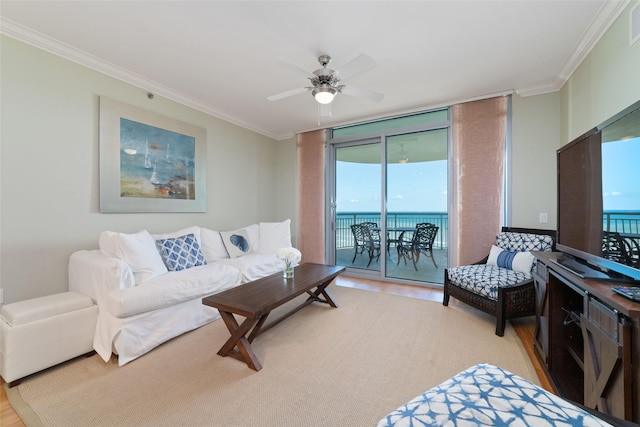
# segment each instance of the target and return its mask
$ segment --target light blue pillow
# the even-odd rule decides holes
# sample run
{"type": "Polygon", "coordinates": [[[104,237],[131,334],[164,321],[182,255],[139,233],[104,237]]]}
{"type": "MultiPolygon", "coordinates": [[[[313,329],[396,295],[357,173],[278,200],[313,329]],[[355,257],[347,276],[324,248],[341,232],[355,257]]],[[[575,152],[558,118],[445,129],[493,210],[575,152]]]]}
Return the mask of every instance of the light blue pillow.
{"type": "Polygon", "coordinates": [[[193,233],[175,238],[171,238],[156,240],[156,245],[164,263],[169,271],[178,271],[206,264],[201,248],[193,233]]]}

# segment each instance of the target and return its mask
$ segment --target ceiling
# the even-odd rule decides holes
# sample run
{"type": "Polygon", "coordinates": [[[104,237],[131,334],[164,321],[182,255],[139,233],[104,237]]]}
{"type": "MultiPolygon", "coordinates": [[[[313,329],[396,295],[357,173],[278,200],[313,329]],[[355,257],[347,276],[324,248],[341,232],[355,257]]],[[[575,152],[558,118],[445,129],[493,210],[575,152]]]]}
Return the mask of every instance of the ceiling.
{"type": "Polygon", "coordinates": [[[428,109],[515,91],[523,96],[558,91],[629,1],[594,0],[410,1],[54,1],[1,1],[1,33],[44,49],[137,86],[145,97],[147,92],[170,99],[278,140],[288,138],[298,132],[428,109]],[[277,63],[282,58],[310,72],[320,67],[316,57],[324,53],[332,56],[331,68],[336,69],[362,53],[374,59],[377,66],[342,83],[385,94],[380,103],[341,94],[331,103],[332,117],[320,117],[317,104],[309,92],[274,101],[266,100],[271,95],[309,85],[307,78],[277,63]]]}

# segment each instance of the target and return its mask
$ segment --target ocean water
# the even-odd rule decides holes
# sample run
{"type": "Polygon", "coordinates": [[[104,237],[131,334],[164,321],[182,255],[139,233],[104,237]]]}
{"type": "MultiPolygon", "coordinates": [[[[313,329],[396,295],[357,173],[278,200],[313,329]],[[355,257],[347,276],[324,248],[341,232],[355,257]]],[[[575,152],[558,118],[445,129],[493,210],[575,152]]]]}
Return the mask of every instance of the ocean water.
{"type": "Polygon", "coordinates": [[[603,230],[625,234],[640,235],[640,212],[634,211],[606,211],[603,216],[603,230]]]}
{"type": "MultiPolygon", "coordinates": [[[[446,248],[448,233],[448,216],[446,212],[388,212],[387,217],[387,228],[415,227],[417,223],[427,222],[435,224],[439,229],[434,246],[438,248],[446,248]]],[[[374,222],[380,225],[380,213],[372,212],[337,212],[336,217],[336,249],[353,247],[353,238],[350,227],[353,224],[363,222],[374,222]]],[[[640,211],[608,211],[603,213],[603,230],[629,235],[635,235],[640,236],[640,211]]]]}

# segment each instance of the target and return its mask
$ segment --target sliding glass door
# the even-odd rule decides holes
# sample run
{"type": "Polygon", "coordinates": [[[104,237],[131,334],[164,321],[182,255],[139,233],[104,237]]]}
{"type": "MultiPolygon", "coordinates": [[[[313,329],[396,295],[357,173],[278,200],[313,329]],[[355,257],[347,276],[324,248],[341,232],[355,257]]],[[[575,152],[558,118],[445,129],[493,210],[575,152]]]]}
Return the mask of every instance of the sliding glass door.
{"type": "Polygon", "coordinates": [[[327,199],[329,208],[327,213],[329,261],[347,267],[353,274],[382,279],[389,279],[421,283],[442,283],[448,258],[448,154],[450,125],[446,109],[385,123],[376,122],[370,126],[360,125],[335,131],[329,146],[329,181],[327,199]],[[425,122],[431,119],[437,123],[416,125],[417,118],[425,122]]]}
{"type": "Polygon", "coordinates": [[[386,138],[386,233],[387,239],[386,277],[434,283],[442,283],[447,262],[448,198],[447,200],[448,170],[447,164],[448,129],[433,130],[390,136],[386,138]]]}
{"type": "Polygon", "coordinates": [[[381,144],[379,139],[337,145],[334,152],[335,158],[335,240],[334,253],[337,264],[363,270],[380,271],[381,242],[380,238],[381,214],[381,144]]]}

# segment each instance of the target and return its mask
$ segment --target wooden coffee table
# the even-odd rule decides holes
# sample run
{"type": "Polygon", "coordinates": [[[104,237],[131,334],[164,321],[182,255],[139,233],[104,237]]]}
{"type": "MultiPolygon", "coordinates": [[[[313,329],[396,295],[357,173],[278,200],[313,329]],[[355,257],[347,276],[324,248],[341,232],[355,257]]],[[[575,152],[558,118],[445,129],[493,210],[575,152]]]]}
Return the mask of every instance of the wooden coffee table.
{"type": "Polygon", "coordinates": [[[307,263],[295,267],[294,278],[284,280],[282,272],[253,281],[202,299],[204,304],[218,309],[231,336],[216,354],[223,356],[229,356],[245,362],[251,368],[257,371],[261,369],[262,365],[252,349],[251,344],[255,338],[282,321],[302,308],[314,302],[325,303],[337,309],[337,304],[332,298],[326,288],[338,275],[344,271],[345,267],[307,263]],[[271,311],[298,296],[305,293],[310,295],[301,305],[299,305],[265,326],[265,322],[271,311]],[[240,325],[233,314],[246,317],[240,325]]]}

